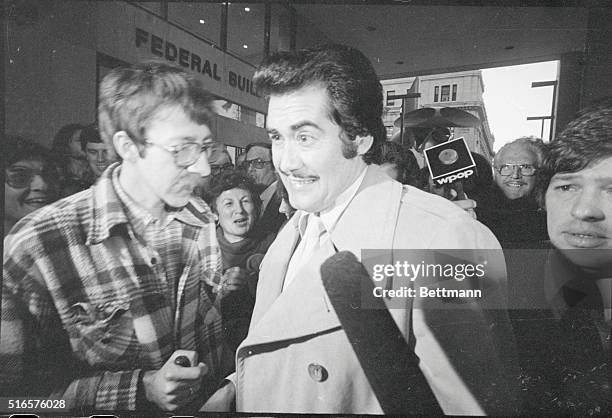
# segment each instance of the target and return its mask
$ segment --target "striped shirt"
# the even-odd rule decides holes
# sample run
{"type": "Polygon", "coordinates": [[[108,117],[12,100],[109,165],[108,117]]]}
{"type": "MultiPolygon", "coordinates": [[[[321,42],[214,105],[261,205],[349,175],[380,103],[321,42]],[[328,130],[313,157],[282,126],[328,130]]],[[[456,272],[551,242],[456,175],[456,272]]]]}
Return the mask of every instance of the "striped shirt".
{"type": "Polygon", "coordinates": [[[232,353],[225,348],[219,305],[211,289],[220,280],[222,264],[211,211],[201,200],[193,198],[187,206],[166,219],[167,236],[157,240],[139,236],[137,219],[141,219],[135,203],[121,198],[122,190],[116,187],[120,165],[112,165],[91,188],[34,212],[20,221],[5,239],[2,298],[2,317],[0,341],[0,396],[47,396],[66,400],[70,407],[101,410],[134,410],[136,405],[138,380],[142,371],[159,369],[176,349],[195,350],[210,369],[204,380],[203,401],[213,392],[221,379],[233,369],[232,353]],[[171,243],[167,253],[164,243],[171,243]]]}

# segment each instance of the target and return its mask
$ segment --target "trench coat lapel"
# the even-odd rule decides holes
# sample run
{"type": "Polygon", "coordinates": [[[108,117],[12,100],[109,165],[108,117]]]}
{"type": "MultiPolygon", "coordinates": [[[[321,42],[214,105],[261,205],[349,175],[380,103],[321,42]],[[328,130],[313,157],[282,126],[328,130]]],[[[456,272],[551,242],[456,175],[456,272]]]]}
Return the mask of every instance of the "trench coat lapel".
{"type": "Polygon", "coordinates": [[[331,243],[328,239],[312,256],[309,262],[298,271],[295,278],[287,287],[269,306],[252,328],[250,334],[245,341],[244,345],[260,344],[269,342],[293,339],[321,332],[340,327],[339,321],[331,306],[321,280],[319,268],[323,261],[333,254],[334,250],[331,243]]]}
{"type": "Polygon", "coordinates": [[[290,258],[294,251],[299,241],[298,221],[300,212],[297,212],[280,231],[277,237],[269,248],[262,262],[260,272],[260,278],[257,288],[256,302],[251,321],[251,328],[258,323],[261,317],[269,310],[271,306],[281,293],[290,258]]]}

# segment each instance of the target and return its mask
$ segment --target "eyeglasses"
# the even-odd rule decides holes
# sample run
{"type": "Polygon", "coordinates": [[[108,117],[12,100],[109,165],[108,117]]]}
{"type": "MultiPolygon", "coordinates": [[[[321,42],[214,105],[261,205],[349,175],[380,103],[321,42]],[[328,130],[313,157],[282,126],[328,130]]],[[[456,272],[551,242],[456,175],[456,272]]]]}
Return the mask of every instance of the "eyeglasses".
{"type": "Polygon", "coordinates": [[[258,159],[246,160],[242,163],[245,168],[253,167],[257,169],[261,169],[265,167],[266,166],[271,164],[271,161],[268,161],[257,158],[258,159]]]}
{"type": "Polygon", "coordinates": [[[232,163],[225,163],[227,164],[219,165],[210,165],[211,173],[211,175],[218,175],[219,173],[233,169],[234,167],[232,163]]]}
{"type": "Polygon", "coordinates": [[[533,176],[536,172],[537,168],[530,164],[504,164],[496,168],[500,175],[505,176],[509,176],[513,174],[515,166],[520,171],[522,175],[527,176],[533,176]]]}
{"type": "Polygon", "coordinates": [[[43,179],[48,180],[59,181],[60,175],[58,171],[51,167],[46,167],[41,170],[28,167],[13,167],[5,170],[5,181],[11,188],[20,189],[28,187],[35,175],[40,175],[43,179]]]}
{"type": "Polygon", "coordinates": [[[211,142],[200,143],[198,142],[189,142],[172,146],[165,146],[157,144],[147,139],[146,138],[145,143],[151,145],[164,149],[173,155],[175,164],[180,167],[187,167],[196,163],[201,155],[203,151],[209,159],[212,154],[215,143],[211,142]]]}

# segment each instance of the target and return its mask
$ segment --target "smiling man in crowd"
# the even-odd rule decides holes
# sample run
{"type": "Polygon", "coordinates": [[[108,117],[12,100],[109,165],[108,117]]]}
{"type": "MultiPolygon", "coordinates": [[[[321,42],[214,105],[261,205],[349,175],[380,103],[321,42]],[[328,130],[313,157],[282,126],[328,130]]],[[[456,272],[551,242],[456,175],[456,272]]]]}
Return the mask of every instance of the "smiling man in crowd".
{"type": "Polygon", "coordinates": [[[0,388],[3,396],[49,397],[64,400],[68,409],[123,410],[175,411],[198,407],[226,374],[233,370],[232,359],[225,356],[222,326],[213,290],[221,275],[221,263],[213,215],[205,203],[191,195],[200,177],[210,174],[207,153],[213,141],[209,127],[214,117],[212,98],[193,75],[163,63],[151,62],[113,70],[101,82],[99,116],[102,136],[123,160],[107,169],[92,188],[59,201],[23,218],[6,239],[4,250],[0,368],[0,388]],[[185,356],[180,365],[175,364],[177,356],[185,356]]]}
{"type": "Polygon", "coordinates": [[[103,141],[95,125],[88,125],[82,129],[80,136],[81,146],[86,156],[90,168],[95,177],[94,181],[99,178],[106,168],[116,160],[116,155],[113,147],[103,141]]]}
{"type": "Polygon", "coordinates": [[[541,163],[542,157],[542,141],[537,138],[524,137],[515,140],[506,144],[496,153],[494,161],[494,179],[500,191],[510,200],[519,199],[528,196],[533,197],[533,193],[535,186],[535,174],[541,163]]]}
{"type": "Polygon", "coordinates": [[[494,158],[494,180],[497,187],[493,187],[491,195],[486,201],[479,204],[478,220],[488,226],[504,247],[516,247],[520,248],[541,247],[548,238],[546,231],[546,219],[545,214],[539,207],[535,196],[536,174],[541,164],[543,152],[543,143],[540,139],[533,137],[522,137],[506,144],[497,152],[494,158]]]}
{"type": "MultiPolygon", "coordinates": [[[[382,413],[382,408],[322,287],[320,268],[323,261],[338,251],[350,251],[360,259],[362,249],[484,248],[499,249],[499,244],[490,232],[451,202],[394,181],[376,165],[385,136],[382,120],[382,87],[371,64],[357,49],[339,45],[330,45],[317,48],[274,54],[257,70],[254,79],[261,92],[270,98],[267,123],[274,163],[288,192],[290,204],[299,210],[281,231],[262,262],[255,307],[248,336],[237,351],[236,374],[214,395],[206,406],[210,410],[225,410],[235,397],[237,410],[242,412],[337,413],[382,413]]],[[[507,411],[512,403],[512,391],[498,363],[489,324],[478,320],[470,321],[470,330],[457,324],[441,334],[435,330],[452,324],[442,318],[436,325],[424,310],[414,309],[410,299],[405,308],[392,311],[396,323],[420,360],[419,367],[442,410],[450,414],[480,414],[507,411]],[[471,368],[466,357],[449,353],[478,353],[479,367],[471,368]]],[[[478,302],[471,301],[468,310],[478,318],[478,302]]],[[[450,309],[445,317],[458,319],[462,314],[450,309]]]]}

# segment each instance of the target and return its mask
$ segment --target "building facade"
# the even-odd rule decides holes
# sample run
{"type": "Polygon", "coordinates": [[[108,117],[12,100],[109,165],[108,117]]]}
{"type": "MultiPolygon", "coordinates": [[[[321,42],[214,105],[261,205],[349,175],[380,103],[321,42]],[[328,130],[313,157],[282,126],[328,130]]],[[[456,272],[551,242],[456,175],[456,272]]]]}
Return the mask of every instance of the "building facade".
{"type": "Polygon", "coordinates": [[[327,38],[287,4],[276,2],[233,3],[229,2],[108,1],[47,0],[43,2],[14,2],[8,14],[6,33],[5,75],[6,79],[5,108],[5,133],[11,135],[17,135],[50,147],[54,135],[62,126],[73,123],[89,124],[97,120],[98,84],[107,72],[114,67],[154,59],[174,64],[197,74],[211,93],[216,96],[218,115],[211,128],[214,138],[238,151],[250,143],[268,139],[264,128],[268,102],[256,93],[252,81],[255,68],[268,53],[304,47],[314,42],[330,42],[327,38]]]}
{"type": "Polygon", "coordinates": [[[479,153],[491,160],[493,153],[494,138],[490,130],[483,98],[484,86],[481,70],[475,70],[398,79],[382,81],[385,101],[385,112],[384,121],[389,136],[398,132],[399,128],[394,126],[394,122],[400,117],[402,101],[398,99],[394,100],[388,99],[389,95],[400,95],[408,92],[419,93],[421,97],[405,99],[405,112],[426,107],[453,107],[469,112],[478,118],[481,122],[481,126],[470,128],[451,128],[454,138],[464,137],[471,151],[479,153]]]}

